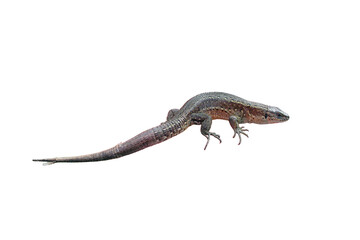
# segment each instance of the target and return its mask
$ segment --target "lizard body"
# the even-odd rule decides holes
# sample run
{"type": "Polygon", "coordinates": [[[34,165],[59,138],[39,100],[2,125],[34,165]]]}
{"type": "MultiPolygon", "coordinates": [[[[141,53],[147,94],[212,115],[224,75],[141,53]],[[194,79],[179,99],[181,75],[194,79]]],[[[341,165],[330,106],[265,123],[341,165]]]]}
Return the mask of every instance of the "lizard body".
{"type": "Polygon", "coordinates": [[[192,125],[201,125],[201,133],[208,139],[204,149],[206,149],[211,136],[215,137],[221,142],[220,136],[210,131],[211,125],[213,119],[219,119],[228,120],[234,131],[234,136],[239,135],[239,145],[241,142],[241,134],[248,136],[244,127],[240,127],[239,124],[250,123],[265,124],[283,122],[288,120],[289,116],[284,112],[278,108],[250,101],[244,99],[230,94],[219,92],[210,92],[197,95],[190,99],[179,109],[172,109],[168,112],[167,121],[160,124],[160,125],[147,130],[139,134],[125,142],[119,144],[107,150],[92,154],[84,155],[73,157],[66,157],[42,159],[33,159],[36,161],[52,163],[63,162],[85,162],[100,161],[118,158],[139,151],[143,149],[162,142],[179,134],[192,125]]]}

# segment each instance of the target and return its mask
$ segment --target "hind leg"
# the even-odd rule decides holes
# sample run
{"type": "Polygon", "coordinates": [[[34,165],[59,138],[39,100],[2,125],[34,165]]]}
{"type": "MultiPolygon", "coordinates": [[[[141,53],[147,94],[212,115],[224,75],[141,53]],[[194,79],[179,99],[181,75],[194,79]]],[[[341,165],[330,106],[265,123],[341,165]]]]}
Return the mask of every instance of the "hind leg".
{"type": "Polygon", "coordinates": [[[168,121],[174,118],[174,116],[178,113],[179,109],[172,109],[170,110],[169,111],[167,117],[167,121],[168,121]]]}
{"type": "Polygon", "coordinates": [[[192,123],[197,125],[201,124],[201,134],[207,138],[207,140],[204,150],[206,149],[210,139],[210,136],[212,136],[219,140],[220,144],[221,142],[221,140],[219,135],[213,132],[210,132],[210,129],[212,124],[212,120],[211,116],[204,113],[194,113],[191,115],[191,119],[192,123]]]}

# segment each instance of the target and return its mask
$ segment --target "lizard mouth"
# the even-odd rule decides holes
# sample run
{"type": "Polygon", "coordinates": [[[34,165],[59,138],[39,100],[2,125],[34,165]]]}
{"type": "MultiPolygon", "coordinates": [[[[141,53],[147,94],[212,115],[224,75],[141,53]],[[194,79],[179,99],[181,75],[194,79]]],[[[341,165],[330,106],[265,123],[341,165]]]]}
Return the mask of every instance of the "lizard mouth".
{"type": "MultiPolygon", "coordinates": [[[[271,112],[269,114],[274,122],[283,122],[289,120],[289,115],[280,109],[276,107],[270,107],[267,109],[271,112]]],[[[265,118],[267,118],[267,114],[265,114],[265,118]]]]}
{"type": "Polygon", "coordinates": [[[286,113],[284,112],[280,112],[282,113],[277,113],[277,118],[281,121],[285,121],[289,120],[290,116],[286,113]]]}

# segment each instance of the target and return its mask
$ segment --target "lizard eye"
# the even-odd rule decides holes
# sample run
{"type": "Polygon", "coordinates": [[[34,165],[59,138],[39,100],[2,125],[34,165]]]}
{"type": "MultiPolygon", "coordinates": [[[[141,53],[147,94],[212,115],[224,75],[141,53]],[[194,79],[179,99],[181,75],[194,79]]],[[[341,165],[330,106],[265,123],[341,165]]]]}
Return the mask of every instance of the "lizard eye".
{"type": "Polygon", "coordinates": [[[268,116],[266,112],[265,114],[265,118],[266,120],[268,116]]]}

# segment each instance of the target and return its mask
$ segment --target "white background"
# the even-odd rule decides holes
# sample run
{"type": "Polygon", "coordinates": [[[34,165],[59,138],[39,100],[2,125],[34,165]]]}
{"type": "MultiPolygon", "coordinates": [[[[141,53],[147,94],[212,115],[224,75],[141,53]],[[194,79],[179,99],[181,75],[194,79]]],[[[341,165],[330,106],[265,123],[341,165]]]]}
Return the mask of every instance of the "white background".
{"type": "Polygon", "coordinates": [[[0,2],[1,158],[0,239],[360,239],[359,85],[360,47],[360,9],[356,1],[95,1],[4,1],[0,2]],[[57,164],[45,167],[31,159],[92,153],[108,148],[164,121],[170,108],[179,108],[190,97],[205,91],[225,91],[250,100],[280,107],[291,116],[287,123],[268,125],[246,125],[251,136],[238,146],[227,121],[213,121],[212,131],[221,135],[223,144],[212,138],[207,150],[203,150],[206,140],[200,133],[199,126],[194,126],[178,136],[163,143],[117,160],[94,163],[72,164],[57,164]]]}

